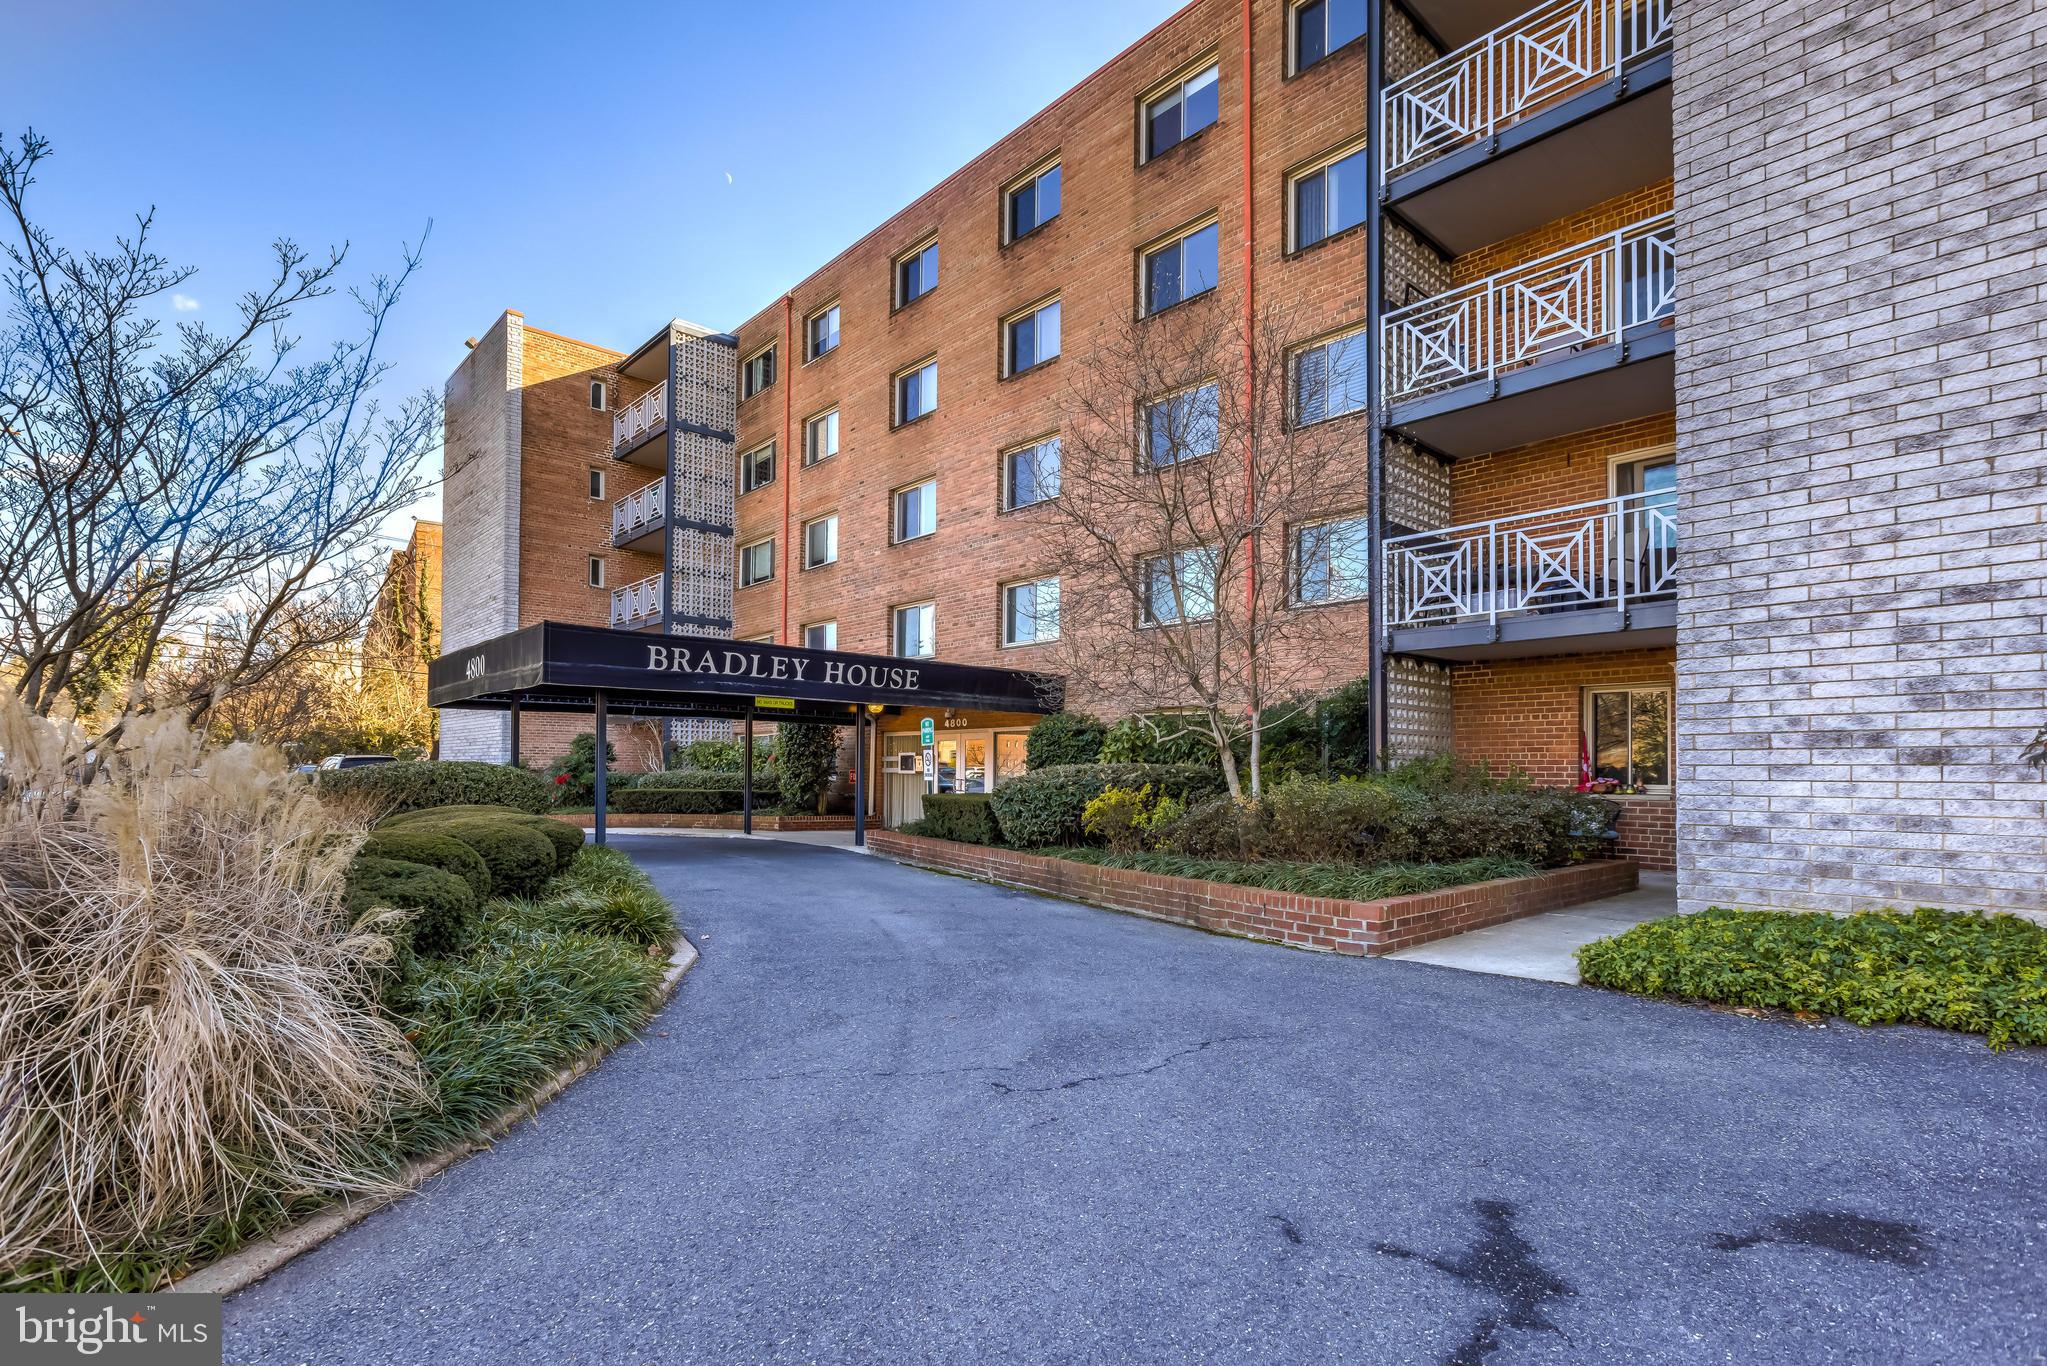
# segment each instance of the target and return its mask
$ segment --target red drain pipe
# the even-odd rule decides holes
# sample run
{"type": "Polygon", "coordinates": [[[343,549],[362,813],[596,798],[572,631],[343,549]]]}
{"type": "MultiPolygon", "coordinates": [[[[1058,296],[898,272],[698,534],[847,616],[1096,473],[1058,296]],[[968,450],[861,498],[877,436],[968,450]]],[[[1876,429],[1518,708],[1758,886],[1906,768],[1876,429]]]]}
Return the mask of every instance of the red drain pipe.
{"type": "MultiPolygon", "coordinates": [[[[1252,417],[1255,407],[1253,266],[1254,262],[1253,167],[1253,0],[1243,0],[1241,11],[1241,75],[1243,96],[1242,179],[1243,362],[1245,367],[1244,438],[1245,513],[1248,526],[1255,526],[1256,511],[1253,450],[1254,436],[1252,417]]],[[[1258,567],[1258,539],[1255,529],[1250,532],[1247,577],[1247,619],[1255,628],[1258,567]]]]}
{"type": "Polygon", "coordinates": [[[794,477],[798,462],[793,457],[791,422],[793,418],[793,379],[798,367],[793,362],[793,294],[784,294],[785,324],[781,359],[782,373],[780,377],[784,390],[784,416],[780,450],[777,457],[781,467],[776,473],[784,484],[782,533],[777,553],[780,562],[776,566],[781,582],[781,610],[780,641],[786,645],[792,643],[789,627],[789,588],[794,551],[790,539],[794,477]]]}

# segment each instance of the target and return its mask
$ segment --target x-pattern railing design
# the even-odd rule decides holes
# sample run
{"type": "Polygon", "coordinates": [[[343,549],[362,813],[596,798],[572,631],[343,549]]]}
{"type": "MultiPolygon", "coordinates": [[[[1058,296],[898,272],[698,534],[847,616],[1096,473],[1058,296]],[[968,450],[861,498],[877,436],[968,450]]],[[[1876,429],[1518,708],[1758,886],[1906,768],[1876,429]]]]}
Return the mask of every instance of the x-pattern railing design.
{"type": "Polygon", "coordinates": [[[1590,607],[1623,608],[1647,599],[1666,598],[1675,591],[1678,541],[1674,493],[1663,491],[1634,494],[1394,538],[1385,543],[1389,627],[1441,626],[1590,607]]]}
{"type": "Polygon", "coordinates": [[[660,597],[661,575],[655,574],[613,590],[611,599],[610,620],[614,627],[643,621],[659,616],[661,608],[660,597]]]}
{"type": "Polygon", "coordinates": [[[1558,353],[1618,341],[1628,328],[1670,316],[1674,310],[1675,236],[1673,215],[1663,214],[1386,314],[1381,322],[1385,397],[1395,403],[1433,390],[1496,375],[1558,353]]]}
{"type": "Polygon", "coordinates": [[[614,540],[626,534],[661,521],[665,507],[667,482],[665,476],[614,502],[613,525],[614,540]]]}
{"type": "Polygon", "coordinates": [[[614,413],[612,448],[617,451],[635,442],[648,433],[658,431],[665,425],[668,387],[665,380],[614,413]]]}
{"type": "Polygon", "coordinates": [[[1385,134],[1381,144],[1381,173],[1390,178],[1438,156],[1494,134],[1553,103],[1617,75],[1626,64],[1670,44],[1672,0],[1552,0],[1389,85],[1381,95],[1385,134]]]}

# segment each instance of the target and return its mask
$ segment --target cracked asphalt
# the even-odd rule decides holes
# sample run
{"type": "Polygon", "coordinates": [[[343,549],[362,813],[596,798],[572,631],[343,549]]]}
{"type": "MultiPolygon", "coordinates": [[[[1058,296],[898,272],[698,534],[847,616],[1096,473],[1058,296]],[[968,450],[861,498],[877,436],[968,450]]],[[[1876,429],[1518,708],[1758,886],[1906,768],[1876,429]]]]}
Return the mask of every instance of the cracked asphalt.
{"type": "Polygon", "coordinates": [[[2047,1360],[2047,1054],[1993,1054],[1976,1038],[1924,1030],[1793,1026],[1570,987],[1253,945],[800,844],[627,835],[617,839],[670,895],[704,957],[649,1029],[517,1132],[227,1303],[228,1361],[354,1363],[806,1361],[2019,1362],[2047,1360]]]}

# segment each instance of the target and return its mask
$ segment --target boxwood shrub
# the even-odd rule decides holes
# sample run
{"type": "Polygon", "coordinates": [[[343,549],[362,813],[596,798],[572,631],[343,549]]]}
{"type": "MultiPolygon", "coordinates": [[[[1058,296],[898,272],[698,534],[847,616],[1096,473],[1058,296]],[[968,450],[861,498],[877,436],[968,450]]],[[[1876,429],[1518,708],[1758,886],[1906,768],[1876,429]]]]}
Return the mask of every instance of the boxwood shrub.
{"type": "Polygon", "coordinates": [[[491,895],[490,873],[482,858],[466,844],[429,827],[382,829],[372,831],[361,848],[358,857],[402,861],[437,868],[463,878],[479,901],[491,895]]]}
{"type": "MultiPolygon", "coordinates": [[[[620,813],[641,814],[715,814],[741,811],[743,803],[743,795],[736,785],[730,790],[699,790],[643,786],[616,794],[608,803],[609,810],[620,813]]],[[[755,810],[773,809],[773,803],[760,800],[765,794],[756,790],[755,810]]]]}
{"type": "Polygon", "coordinates": [[[1111,787],[1139,788],[1150,784],[1155,794],[1190,804],[1218,794],[1223,787],[1220,771],[1200,766],[1153,764],[1057,765],[1029,772],[1005,781],[992,796],[991,802],[1003,842],[1021,848],[1084,844],[1082,818],[1088,803],[1111,787]]]}
{"type": "MultiPolygon", "coordinates": [[[[636,790],[670,790],[738,793],[742,790],[743,778],[738,770],[723,771],[683,769],[643,774],[634,786],[636,790]]],[[[780,799],[778,786],[770,775],[757,775],[753,783],[756,798],[768,795],[780,799]]]]}
{"type": "Polygon", "coordinates": [[[483,860],[489,869],[494,896],[526,896],[540,889],[557,870],[556,846],[552,838],[532,821],[472,814],[414,827],[444,833],[470,846],[483,860]]]}
{"type": "Polygon", "coordinates": [[[552,790],[547,781],[529,770],[511,766],[469,761],[400,761],[318,775],[317,783],[324,796],[358,797],[391,813],[458,804],[490,804],[535,813],[547,811],[552,803],[552,790]]]}
{"type": "Polygon", "coordinates": [[[386,927],[401,962],[409,954],[436,958],[460,948],[478,912],[478,899],[464,879],[441,868],[384,857],[359,855],[349,866],[345,886],[345,905],[351,915],[360,916],[376,908],[388,907],[414,912],[411,922],[405,928],[386,927]]]}
{"type": "Polygon", "coordinates": [[[1098,762],[1107,726],[1100,720],[1081,712],[1060,712],[1043,717],[1029,731],[1026,742],[1026,768],[1034,770],[1060,765],[1098,762]]]}
{"type": "Polygon", "coordinates": [[[907,833],[980,845],[997,845],[1003,842],[990,794],[928,794],[923,797],[923,817],[905,827],[907,833]]]}

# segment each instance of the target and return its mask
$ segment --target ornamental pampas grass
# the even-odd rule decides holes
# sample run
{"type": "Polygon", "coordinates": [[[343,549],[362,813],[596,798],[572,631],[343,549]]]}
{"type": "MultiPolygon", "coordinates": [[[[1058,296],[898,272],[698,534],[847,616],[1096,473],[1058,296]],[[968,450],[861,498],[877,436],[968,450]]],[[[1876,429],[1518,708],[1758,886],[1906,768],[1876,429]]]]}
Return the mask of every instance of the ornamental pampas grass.
{"type": "Polygon", "coordinates": [[[359,840],[271,751],[243,743],[212,748],[174,715],[135,719],[116,743],[91,753],[73,726],[33,715],[10,694],[0,693],[0,1284],[25,1263],[83,1264],[144,1246],[172,1265],[226,1227],[316,1192],[372,1188],[380,1182],[376,1152],[393,1110],[424,1095],[412,1049],[374,1007],[375,968],[390,946],[372,927],[352,927],[341,908],[344,868],[359,840]]]}

